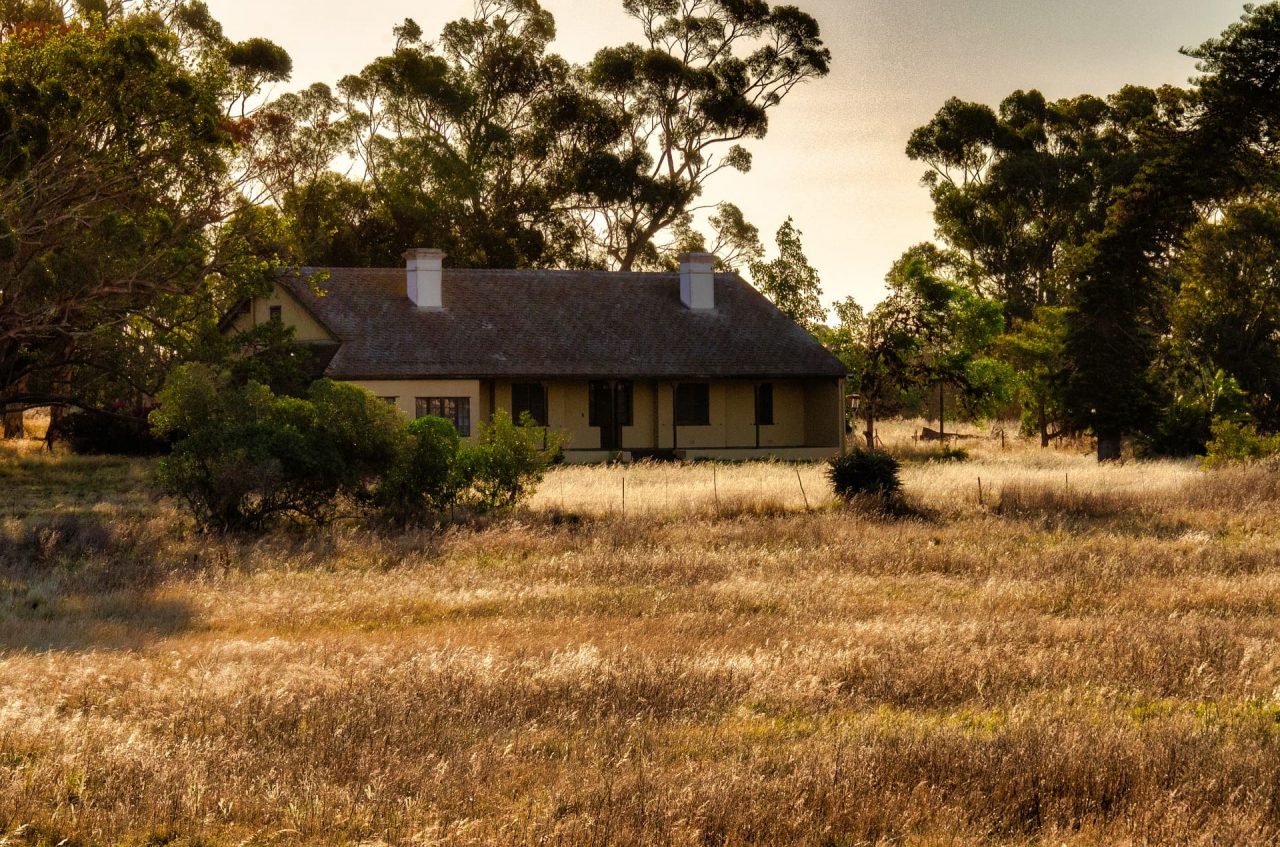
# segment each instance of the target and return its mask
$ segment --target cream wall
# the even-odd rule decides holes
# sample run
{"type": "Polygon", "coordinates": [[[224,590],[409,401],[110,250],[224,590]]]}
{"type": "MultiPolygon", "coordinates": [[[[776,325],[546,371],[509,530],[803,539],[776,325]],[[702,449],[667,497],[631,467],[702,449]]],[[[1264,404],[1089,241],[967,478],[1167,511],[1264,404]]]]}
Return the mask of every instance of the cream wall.
{"type": "Polygon", "coordinates": [[[553,382],[548,384],[548,423],[550,427],[567,433],[568,439],[565,445],[566,449],[581,449],[598,450],[600,446],[600,429],[589,426],[589,384],[585,382],[553,382]]]}
{"type": "MultiPolygon", "coordinates": [[[[753,381],[720,381],[709,385],[710,414],[708,426],[696,427],[680,426],[677,435],[676,449],[753,448],[757,447],[755,419],[755,392],[757,383],[753,381]]],[[[809,445],[807,422],[809,412],[804,384],[798,381],[776,380],[770,382],[774,388],[774,425],[759,426],[759,447],[778,447],[791,448],[809,445]]],[[[672,410],[674,383],[665,383],[659,398],[665,425],[661,427],[660,447],[669,449],[671,445],[672,410]]]]}
{"type": "Polygon", "coordinates": [[[253,298],[248,310],[233,321],[234,329],[243,332],[270,321],[270,310],[272,306],[281,306],[281,323],[295,328],[295,338],[299,341],[307,342],[324,341],[337,341],[335,337],[311,316],[288,292],[277,286],[270,296],[253,298]]]}
{"type": "Polygon", "coordinates": [[[842,386],[842,381],[812,381],[806,384],[804,404],[808,412],[806,423],[806,431],[805,444],[813,446],[827,446],[838,447],[842,444],[844,425],[844,405],[842,386]]]}
{"type": "Polygon", "coordinates": [[[400,380],[378,381],[350,380],[351,384],[365,388],[380,397],[395,397],[397,409],[409,418],[416,418],[416,397],[466,397],[470,399],[471,426],[471,437],[475,436],[479,423],[485,422],[488,418],[480,380],[400,380]]]}
{"type": "MultiPolygon", "coordinates": [[[[774,381],[774,426],[760,426],[760,439],[757,447],[754,402],[755,383],[747,381],[717,381],[709,384],[710,425],[701,427],[680,427],[674,448],[694,458],[744,458],[773,455],[782,458],[808,458],[840,449],[840,389],[836,380],[809,381],[774,381]]],[[[396,407],[409,418],[416,415],[416,397],[465,397],[470,398],[472,438],[491,415],[490,392],[495,408],[511,409],[511,382],[471,380],[394,380],[390,381],[351,381],[381,397],[396,397],[396,407]]],[[[547,382],[549,428],[567,433],[566,449],[593,460],[608,457],[600,449],[600,428],[589,426],[589,382],[547,382]]],[[[623,450],[671,449],[673,383],[635,382],[633,392],[633,425],[623,428],[623,450]]]]}
{"type": "MultiPolygon", "coordinates": [[[[834,380],[819,383],[827,389],[814,391],[804,382],[796,380],[771,381],[774,387],[774,425],[760,426],[758,447],[786,449],[838,445],[835,399],[839,392],[834,380]],[[824,410],[829,401],[833,405],[830,416],[824,410]],[[810,403],[820,403],[816,414],[810,403]]],[[[709,382],[709,426],[679,428],[677,450],[756,449],[755,402],[755,381],[718,381],[709,382]]],[[[639,379],[633,383],[633,424],[622,428],[623,449],[672,449],[673,403],[674,383],[639,379]]],[[[589,381],[543,381],[548,391],[548,427],[566,432],[568,438],[567,449],[576,451],[600,451],[600,429],[589,425],[589,381]]],[[[492,395],[497,408],[511,409],[511,381],[495,381],[492,395]]],[[[486,419],[489,415],[485,383],[481,391],[486,419]]]]}

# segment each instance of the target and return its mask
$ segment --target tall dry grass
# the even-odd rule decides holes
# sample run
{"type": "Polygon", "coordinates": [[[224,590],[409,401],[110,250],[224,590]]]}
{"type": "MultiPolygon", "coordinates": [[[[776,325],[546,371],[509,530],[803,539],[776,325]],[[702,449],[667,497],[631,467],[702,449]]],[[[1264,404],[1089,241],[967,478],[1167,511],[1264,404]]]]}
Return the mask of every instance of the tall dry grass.
{"type": "Polygon", "coordinates": [[[908,462],[904,477],[919,516],[901,521],[849,512],[832,503],[817,465],[660,466],[554,469],[529,510],[490,525],[387,536],[348,527],[256,538],[200,536],[148,488],[145,462],[8,453],[0,466],[0,837],[13,844],[1098,844],[1275,844],[1280,832],[1280,482],[1260,468],[1206,474],[1179,462],[1098,468],[1082,453],[973,440],[966,463],[908,462]]]}

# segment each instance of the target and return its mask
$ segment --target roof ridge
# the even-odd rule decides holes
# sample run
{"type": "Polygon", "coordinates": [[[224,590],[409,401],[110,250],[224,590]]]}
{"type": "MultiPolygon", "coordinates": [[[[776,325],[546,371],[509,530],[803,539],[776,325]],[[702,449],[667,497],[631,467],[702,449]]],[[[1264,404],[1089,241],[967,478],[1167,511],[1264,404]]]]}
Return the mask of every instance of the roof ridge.
{"type": "MultiPolygon", "coordinates": [[[[496,276],[519,275],[525,276],[540,275],[577,275],[605,276],[623,278],[662,278],[667,279],[679,276],[679,270],[661,271],[632,271],[589,269],[555,268],[453,268],[447,267],[442,270],[446,273],[462,273],[486,276],[496,276]]],[[[405,271],[404,267],[316,266],[300,266],[296,269],[303,274],[310,274],[324,272],[366,272],[397,273],[405,271]]],[[[718,278],[742,278],[738,271],[717,271],[714,275],[718,278]]],[[[291,268],[280,268],[277,273],[288,276],[296,276],[291,268]]]]}

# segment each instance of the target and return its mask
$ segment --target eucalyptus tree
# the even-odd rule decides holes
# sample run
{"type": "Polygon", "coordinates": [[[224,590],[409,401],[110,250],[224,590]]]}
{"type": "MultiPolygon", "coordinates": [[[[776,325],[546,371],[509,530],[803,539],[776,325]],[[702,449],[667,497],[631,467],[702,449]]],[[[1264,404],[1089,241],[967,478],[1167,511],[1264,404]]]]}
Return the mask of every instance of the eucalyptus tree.
{"type": "Polygon", "coordinates": [[[1009,371],[986,353],[1005,323],[1000,303],[976,294],[947,275],[946,269],[933,262],[939,253],[930,245],[916,245],[896,261],[886,278],[890,294],[866,314],[851,301],[836,306],[840,325],[823,333],[825,339],[849,366],[860,393],[860,411],[866,423],[864,434],[869,448],[875,444],[875,423],[885,412],[919,400],[923,392],[931,387],[949,386],[956,389],[970,412],[988,412],[992,402],[1008,401],[1009,371]]]}
{"type": "Polygon", "coordinates": [[[581,147],[596,136],[617,133],[609,118],[572,85],[570,64],[546,50],[556,34],[553,17],[534,0],[478,0],[473,17],[447,23],[437,41],[428,41],[420,27],[410,19],[396,28],[396,49],[338,83],[339,118],[349,133],[351,151],[359,164],[357,178],[371,197],[381,255],[367,257],[374,263],[397,258],[405,244],[433,244],[446,250],[457,264],[500,267],[582,263],[582,256],[557,204],[564,202],[581,147]]]}
{"type": "Polygon", "coordinates": [[[1075,275],[1074,311],[1067,341],[1069,369],[1066,395],[1068,411],[1078,425],[1090,427],[1097,436],[1099,460],[1118,459],[1123,438],[1148,426],[1157,393],[1151,370],[1164,326],[1151,313],[1167,304],[1168,294],[1161,287],[1172,257],[1206,208],[1273,182],[1278,149],[1274,131],[1280,117],[1280,4],[1248,6],[1240,22],[1188,54],[1199,59],[1192,106],[1172,122],[1156,121],[1140,127],[1145,147],[1155,153],[1142,157],[1129,180],[1114,191],[1104,225],[1091,235],[1075,275]]]}
{"type": "MultiPolygon", "coordinates": [[[[232,174],[238,128],[227,109],[255,82],[287,73],[287,56],[258,42],[245,49],[210,30],[198,35],[199,47],[191,47],[185,23],[201,19],[200,4],[152,3],[125,10],[120,3],[26,3],[6,6],[0,39],[0,400],[15,407],[44,403],[96,405],[100,399],[90,387],[110,368],[170,349],[164,340],[186,323],[208,321],[208,313],[192,300],[233,256],[243,257],[242,245],[234,246],[219,230],[243,203],[232,174]]],[[[129,382],[133,374],[110,374],[129,382]]]]}
{"type": "Polygon", "coordinates": [[[577,201],[571,208],[576,229],[592,263],[624,270],[661,264],[664,251],[662,239],[682,217],[700,210],[699,202],[710,179],[723,170],[749,171],[753,156],[740,142],[765,137],[770,114],[796,86],[829,73],[830,53],[822,41],[816,19],[791,5],[770,6],[765,0],[623,0],[625,11],[640,24],[643,41],[600,50],[577,78],[586,95],[603,106],[608,117],[621,131],[584,157],[577,174],[577,201]]]}
{"type": "Polygon", "coordinates": [[[947,246],[966,255],[977,272],[973,278],[980,293],[1002,301],[1008,322],[1031,319],[1036,308],[1070,303],[1074,269],[1089,236],[1104,224],[1112,192],[1132,179],[1146,156],[1157,150],[1148,143],[1157,128],[1173,126],[1185,105],[1186,93],[1173,87],[1154,89],[1130,86],[1105,99],[1088,95],[1049,102],[1038,91],[1015,91],[994,110],[983,104],[949,100],[929,123],[911,134],[907,155],[928,165],[924,180],[933,201],[938,234],[947,246]]]}
{"type": "Polygon", "coordinates": [[[800,232],[795,226],[792,218],[788,216],[775,235],[779,254],[774,260],[753,262],[750,266],[751,277],[756,287],[772,301],[783,313],[812,332],[826,321],[826,311],[821,304],[822,288],[817,270],[812,267],[803,251],[800,232]]]}

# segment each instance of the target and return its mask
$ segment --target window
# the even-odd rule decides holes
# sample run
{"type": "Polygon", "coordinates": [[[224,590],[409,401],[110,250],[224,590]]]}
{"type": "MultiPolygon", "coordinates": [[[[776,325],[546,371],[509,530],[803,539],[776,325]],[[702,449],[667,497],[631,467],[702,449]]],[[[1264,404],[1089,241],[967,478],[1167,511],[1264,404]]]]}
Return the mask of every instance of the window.
{"type": "Polygon", "coordinates": [[[396,406],[398,402],[398,397],[394,396],[382,396],[378,398],[378,399],[392,406],[396,406]]]}
{"type": "Polygon", "coordinates": [[[452,422],[461,437],[469,437],[471,433],[469,397],[418,397],[416,401],[416,417],[432,416],[440,417],[452,422]]]}
{"type": "Polygon", "coordinates": [[[618,417],[620,426],[633,426],[633,383],[629,381],[619,381],[616,390],[618,417]]]}
{"type": "Polygon", "coordinates": [[[541,383],[513,383],[512,388],[512,405],[511,412],[513,420],[518,424],[524,413],[528,413],[539,426],[547,426],[548,419],[547,410],[547,394],[545,386],[541,383]]]}
{"type": "Polygon", "coordinates": [[[605,420],[616,414],[618,426],[633,426],[633,383],[629,381],[597,381],[590,384],[589,413],[589,426],[597,427],[606,425],[605,420]]]}
{"type": "Polygon", "coordinates": [[[269,314],[270,320],[277,323],[282,321],[282,307],[279,305],[273,305],[269,307],[269,314]]]}
{"type": "Polygon", "coordinates": [[[756,386],[755,403],[755,418],[757,426],[766,426],[774,424],[774,399],[772,383],[763,383],[756,386]]]}
{"type": "Polygon", "coordinates": [[[709,385],[705,383],[683,383],[676,386],[675,399],[675,408],[676,426],[709,426],[709,385]]]}

